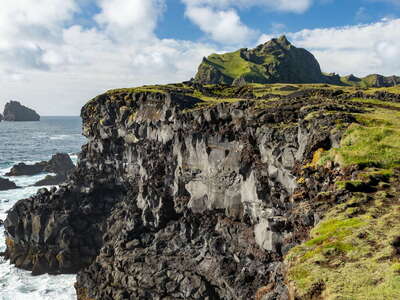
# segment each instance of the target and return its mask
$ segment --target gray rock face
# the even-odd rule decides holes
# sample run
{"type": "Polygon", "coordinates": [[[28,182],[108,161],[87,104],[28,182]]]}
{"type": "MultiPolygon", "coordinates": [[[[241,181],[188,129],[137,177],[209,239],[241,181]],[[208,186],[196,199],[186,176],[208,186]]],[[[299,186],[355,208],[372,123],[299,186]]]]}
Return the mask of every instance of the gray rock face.
{"type": "Polygon", "coordinates": [[[48,161],[43,161],[32,165],[28,165],[24,163],[20,163],[13,166],[6,176],[30,176],[39,174],[44,172],[51,173],[56,173],[58,176],[53,177],[53,181],[57,178],[59,183],[65,180],[67,176],[75,167],[69,155],[65,153],[57,153],[48,161]]]}
{"type": "Polygon", "coordinates": [[[43,172],[47,164],[46,162],[41,162],[30,165],[23,163],[19,163],[15,165],[11,168],[10,172],[6,173],[6,176],[31,176],[39,174],[43,172]]]}
{"type": "Polygon", "coordinates": [[[21,104],[20,102],[16,101],[9,101],[5,106],[4,110],[3,117],[5,121],[40,121],[40,116],[33,110],[22,105],[21,104]]]}
{"type": "Polygon", "coordinates": [[[276,288],[271,297],[287,297],[282,260],[283,249],[290,243],[296,242],[295,228],[313,224],[313,217],[291,214],[293,206],[292,195],[297,186],[295,168],[298,163],[309,158],[314,150],[336,143],[338,136],[330,133],[338,120],[345,122],[349,117],[345,112],[336,114],[322,114],[316,118],[305,118],[310,112],[338,109],[327,99],[286,98],[264,107],[253,101],[216,105],[209,108],[195,109],[196,101],[182,95],[149,92],[135,93],[122,91],[102,95],[89,102],[82,110],[83,130],[89,141],[81,153],[78,167],[68,182],[57,190],[42,190],[32,198],[20,201],[11,209],[5,222],[7,237],[7,257],[18,267],[32,270],[33,274],[78,272],[76,287],[79,299],[252,299],[259,288],[273,282],[276,288]]]}
{"type": "Polygon", "coordinates": [[[0,177],[0,191],[8,190],[13,189],[19,188],[17,187],[15,183],[7,179],[3,178],[0,177]]]}

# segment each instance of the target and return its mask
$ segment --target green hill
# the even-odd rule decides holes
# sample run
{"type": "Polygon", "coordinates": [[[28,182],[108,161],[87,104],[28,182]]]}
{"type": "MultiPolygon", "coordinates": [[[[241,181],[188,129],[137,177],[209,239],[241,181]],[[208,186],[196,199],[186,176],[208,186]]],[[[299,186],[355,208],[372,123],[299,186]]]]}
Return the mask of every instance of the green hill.
{"type": "Polygon", "coordinates": [[[208,57],[203,59],[195,79],[196,82],[206,84],[214,84],[218,83],[225,84],[256,83],[319,83],[326,82],[325,76],[322,73],[318,62],[312,54],[304,49],[294,47],[286,38],[284,35],[279,38],[272,40],[253,49],[241,49],[232,53],[220,54],[213,54],[208,57]]]}
{"type": "Polygon", "coordinates": [[[316,58],[307,50],[293,46],[284,35],[276,39],[273,39],[253,49],[244,48],[233,52],[222,54],[212,54],[203,60],[199,67],[196,75],[194,81],[201,84],[211,84],[244,85],[248,83],[258,83],[262,84],[281,83],[303,84],[316,83],[322,83],[345,86],[352,86],[362,88],[370,88],[391,87],[400,84],[400,77],[396,76],[390,76],[386,77],[378,74],[369,75],[363,78],[359,78],[353,75],[341,77],[334,73],[322,73],[320,66],[316,58]]]}

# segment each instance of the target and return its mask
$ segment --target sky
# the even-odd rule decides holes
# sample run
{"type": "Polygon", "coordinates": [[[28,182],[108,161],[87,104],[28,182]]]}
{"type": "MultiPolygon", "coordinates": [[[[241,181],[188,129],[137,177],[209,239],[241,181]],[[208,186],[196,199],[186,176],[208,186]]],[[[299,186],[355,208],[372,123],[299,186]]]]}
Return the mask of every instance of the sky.
{"type": "Polygon", "coordinates": [[[0,14],[0,111],[8,100],[17,100],[36,110],[42,115],[79,115],[81,107],[90,99],[109,89],[154,84],[180,82],[193,77],[203,57],[213,53],[220,53],[243,48],[252,48],[284,33],[295,46],[305,48],[312,52],[319,61],[324,72],[334,72],[343,75],[353,74],[360,76],[376,73],[387,75],[400,74],[400,0],[2,0],[0,14]]]}

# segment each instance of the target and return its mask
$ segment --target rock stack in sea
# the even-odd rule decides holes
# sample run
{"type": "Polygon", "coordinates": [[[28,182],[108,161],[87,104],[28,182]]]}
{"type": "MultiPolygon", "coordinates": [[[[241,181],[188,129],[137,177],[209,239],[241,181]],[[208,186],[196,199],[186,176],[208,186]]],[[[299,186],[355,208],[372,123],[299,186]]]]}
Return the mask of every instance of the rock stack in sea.
{"type": "Polygon", "coordinates": [[[3,114],[3,119],[6,121],[38,121],[40,120],[40,116],[33,110],[27,107],[22,105],[20,102],[16,101],[9,101],[5,106],[3,114]]]}

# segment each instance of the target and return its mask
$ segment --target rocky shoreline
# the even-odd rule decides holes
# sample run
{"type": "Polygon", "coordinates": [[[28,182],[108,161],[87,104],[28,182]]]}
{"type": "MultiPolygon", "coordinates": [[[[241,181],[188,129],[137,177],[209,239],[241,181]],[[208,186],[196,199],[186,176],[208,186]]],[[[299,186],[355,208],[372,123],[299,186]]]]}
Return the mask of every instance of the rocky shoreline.
{"type": "Polygon", "coordinates": [[[290,291],[285,280],[285,267],[283,257],[292,247],[305,239],[309,231],[323,215],[327,207],[315,208],[312,201],[318,193],[331,188],[334,176],[341,175],[334,165],[321,169],[318,176],[299,167],[312,160],[317,149],[329,149],[339,143],[343,130],[334,130],[338,123],[347,124],[355,121],[350,113],[363,111],[337,97],[318,91],[268,102],[246,101],[219,104],[201,109],[196,108],[200,100],[174,92],[117,91],[96,97],[83,108],[84,133],[89,141],[80,155],[79,164],[69,181],[57,190],[42,190],[32,198],[18,202],[10,212],[5,222],[7,234],[7,257],[18,267],[31,270],[33,274],[78,273],[76,287],[79,299],[253,299],[288,299],[290,291]]]}

